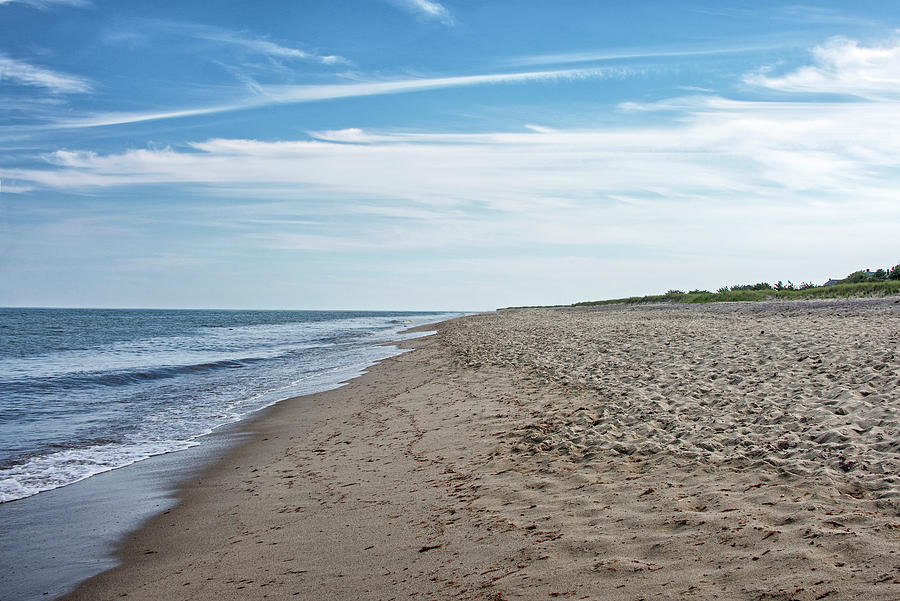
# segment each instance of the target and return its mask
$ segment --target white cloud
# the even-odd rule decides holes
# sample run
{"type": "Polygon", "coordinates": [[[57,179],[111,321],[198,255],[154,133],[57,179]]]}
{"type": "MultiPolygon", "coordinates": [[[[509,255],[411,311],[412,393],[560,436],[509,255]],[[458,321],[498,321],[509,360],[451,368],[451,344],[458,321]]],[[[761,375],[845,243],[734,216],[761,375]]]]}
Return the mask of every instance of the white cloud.
{"type": "Polygon", "coordinates": [[[640,71],[624,68],[571,69],[509,73],[499,73],[450,77],[416,78],[399,80],[373,81],[346,84],[286,86],[271,86],[267,88],[269,95],[276,102],[301,102],[357,96],[366,96],[478,85],[538,81],[597,79],[630,76],[640,71]]]}
{"type": "Polygon", "coordinates": [[[699,214],[688,207],[701,207],[708,217],[775,214],[796,218],[808,213],[815,202],[819,215],[827,209],[837,215],[896,212],[895,191],[900,184],[900,111],[895,103],[859,103],[803,104],[730,101],[709,97],[668,126],[641,126],[588,130],[553,130],[533,127],[530,131],[456,134],[403,132],[370,132],[355,128],[313,134],[315,139],[273,142],[239,139],[213,139],[192,144],[189,151],[168,148],[103,155],[87,152],[60,151],[50,155],[47,169],[7,170],[1,175],[23,185],[86,190],[138,183],[190,184],[262,198],[290,195],[369,205],[388,201],[397,208],[423,207],[469,215],[483,211],[542,219],[541,228],[529,227],[530,234],[542,242],[590,242],[602,231],[604,240],[617,239],[630,220],[637,224],[664,218],[678,224],[699,214]]]}
{"type": "Polygon", "coordinates": [[[804,93],[823,93],[849,95],[874,100],[900,99],[900,38],[882,45],[861,46],[858,41],[837,37],[812,50],[814,64],[802,67],[790,73],[780,76],[769,76],[770,68],[744,77],[745,83],[783,92],[804,93]]]}
{"type": "Polygon", "coordinates": [[[640,69],[612,68],[571,69],[509,73],[500,73],[451,77],[416,78],[393,80],[369,81],[341,84],[301,85],[256,85],[253,97],[228,104],[190,109],[145,113],[109,113],[58,122],[57,126],[71,128],[105,126],[212,114],[273,105],[312,102],[343,98],[405,93],[446,88],[534,81],[554,81],[584,79],[601,79],[627,77],[641,74],[640,69]]]}
{"type": "Polygon", "coordinates": [[[809,23],[848,26],[871,25],[881,25],[877,19],[859,17],[827,8],[814,6],[807,4],[789,5],[782,7],[774,13],[776,17],[780,17],[792,21],[798,21],[804,23],[809,23]]]}
{"type": "Polygon", "coordinates": [[[582,63],[639,59],[657,59],[699,56],[711,56],[731,54],[739,54],[757,51],[772,50],[785,47],[784,43],[779,45],[733,45],[726,47],[688,48],[675,49],[667,48],[636,48],[617,50],[597,50],[562,53],[556,53],[522,56],[507,60],[506,64],[519,66],[582,63]]]}
{"type": "Polygon", "coordinates": [[[81,8],[85,8],[93,6],[93,3],[88,0],[0,0],[0,5],[17,3],[22,4],[43,10],[55,6],[68,6],[81,8]]]}
{"type": "Polygon", "coordinates": [[[348,128],[340,130],[330,130],[319,132],[310,132],[311,136],[320,140],[333,142],[366,143],[374,141],[373,136],[359,128],[348,128]]]}
{"type": "MultiPolygon", "coordinates": [[[[321,53],[282,43],[244,31],[239,31],[208,25],[159,19],[136,19],[123,23],[117,23],[114,29],[108,30],[102,35],[102,39],[108,43],[133,45],[138,44],[149,45],[152,39],[162,36],[174,36],[211,43],[238,51],[243,54],[267,58],[272,64],[279,65],[283,61],[302,61],[332,66],[341,65],[349,65],[353,62],[341,56],[321,53]]],[[[172,41],[156,39],[154,43],[163,44],[172,41]]],[[[255,63],[255,67],[260,67],[259,63],[255,63]]]]}
{"type": "Polygon", "coordinates": [[[0,52],[0,81],[7,80],[17,84],[44,88],[56,93],[86,93],[91,91],[92,87],[87,79],[72,75],[60,73],[47,69],[35,66],[27,62],[9,57],[0,52]]]}
{"type": "MultiPolygon", "coordinates": [[[[587,129],[552,128],[524,123],[518,131],[451,133],[349,128],[315,132],[300,140],[207,139],[179,148],[138,149],[108,154],[72,150],[51,153],[44,168],[0,169],[4,187],[105,194],[119,186],[166,186],[154,217],[184,224],[186,214],[210,230],[227,227],[229,244],[244,251],[322,253],[314,259],[328,262],[336,252],[371,258],[386,250],[399,250],[421,264],[421,275],[454,270],[463,275],[450,281],[497,288],[493,303],[502,304],[578,300],[659,291],[672,287],[709,287],[767,278],[820,279],[844,274],[874,259],[890,261],[896,251],[894,230],[900,219],[900,99],[888,93],[891,70],[891,45],[877,51],[850,41],[832,42],[816,53],[814,91],[866,83],[864,98],[846,102],[738,101],[711,95],[695,95],[647,104],[624,104],[623,109],[661,112],[642,123],[587,129]],[[545,296],[535,298],[535,279],[553,282],[545,296]],[[817,273],[826,264],[835,273],[817,273]]],[[[259,99],[178,113],[108,116],[109,122],[182,116],[272,104],[465,86],[584,77],[621,77],[636,72],[580,69],[368,82],[325,86],[261,86],[259,99]]],[[[411,289],[434,289],[409,275],[415,271],[405,260],[380,262],[403,273],[411,289]]],[[[794,89],[768,74],[759,85],[778,90],[794,89]]],[[[384,290],[383,273],[374,269],[373,276],[384,290]]],[[[99,117],[81,125],[99,125],[99,117]]]]}
{"type": "Polygon", "coordinates": [[[334,55],[321,55],[296,48],[285,46],[263,38],[248,36],[231,31],[202,26],[183,26],[191,30],[194,36],[203,39],[227,44],[239,47],[256,54],[281,59],[291,59],[315,62],[327,65],[350,64],[348,60],[342,57],[334,55]]]}
{"type": "MultiPolygon", "coordinates": [[[[374,253],[400,249],[421,257],[432,251],[451,256],[500,256],[490,269],[506,265],[526,247],[545,257],[572,252],[587,259],[571,263],[576,272],[582,265],[594,274],[628,272],[627,259],[649,271],[668,264],[685,266],[658,287],[723,285],[739,266],[742,277],[826,278],[829,274],[780,273],[786,261],[838,267],[873,256],[893,256],[896,246],[892,233],[900,219],[896,191],[900,186],[900,101],[889,99],[842,102],[737,101],[715,96],[691,96],[648,105],[628,105],[630,110],[669,111],[643,124],[586,129],[554,129],[524,123],[519,131],[455,133],[345,129],[316,132],[301,140],[208,139],[183,148],[141,149],[111,154],[65,151],[50,154],[45,168],[0,170],[5,185],[97,193],[120,186],[167,185],[164,197],[178,199],[178,212],[196,196],[223,197],[223,203],[196,203],[210,211],[205,227],[228,227],[243,246],[291,252],[374,253]],[[700,265],[714,265],[699,281],[687,276],[700,265]],[[232,199],[242,199],[239,214],[229,211],[232,199]]],[[[359,83],[337,90],[326,87],[291,87],[277,91],[296,100],[403,91],[412,86],[472,85],[472,78],[359,83]]],[[[620,293],[652,292],[638,272],[620,293]]],[[[532,263],[544,278],[557,273],[556,261],[547,257],[545,264],[532,263]]],[[[619,293],[581,291],[572,300],[619,293]]],[[[544,77],[533,73],[514,77],[544,77]]]]}
{"type": "Polygon", "coordinates": [[[15,185],[5,184],[0,179],[0,193],[6,193],[19,194],[31,191],[34,188],[30,186],[15,185]]]}
{"type": "Polygon", "coordinates": [[[397,6],[427,19],[432,19],[437,20],[446,25],[454,25],[455,21],[448,9],[440,3],[433,0],[391,0],[392,3],[397,6]]]}
{"type": "Polygon", "coordinates": [[[555,133],[557,130],[543,126],[532,124],[526,124],[524,127],[529,130],[539,133],[555,133]]]}

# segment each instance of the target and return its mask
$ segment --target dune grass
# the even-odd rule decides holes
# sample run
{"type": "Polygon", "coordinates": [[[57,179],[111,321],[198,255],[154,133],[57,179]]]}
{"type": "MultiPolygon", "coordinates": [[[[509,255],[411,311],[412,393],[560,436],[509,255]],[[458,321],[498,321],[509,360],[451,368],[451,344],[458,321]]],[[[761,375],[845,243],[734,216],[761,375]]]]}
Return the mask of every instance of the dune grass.
{"type": "Polygon", "coordinates": [[[699,291],[687,292],[671,291],[665,294],[594,301],[583,301],[566,306],[594,306],[621,303],[628,304],[656,303],[660,302],[693,304],[719,302],[758,301],[779,299],[784,300],[838,298],[879,297],[900,294],[900,281],[895,280],[844,283],[831,286],[819,286],[800,289],[732,290],[721,290],[717,292],[699,291]]]}
{"type": "Polygon", "coordinates": [[[900,280],[875,280],[858,283],[842,283],[830,286],[816,286],[797,289],[731,289],[723,288],[717,292],[703,291],[693,291],[689,292],[671,291],[664,294],[578,302],[568,305],[506,307],[506,309],[568,307],[583,307],[620,304],[678,303],[683,304],[695,304],[721,302],[739,302],[773,300],[789,300],[878,297],[900,295],[900,280]]]}

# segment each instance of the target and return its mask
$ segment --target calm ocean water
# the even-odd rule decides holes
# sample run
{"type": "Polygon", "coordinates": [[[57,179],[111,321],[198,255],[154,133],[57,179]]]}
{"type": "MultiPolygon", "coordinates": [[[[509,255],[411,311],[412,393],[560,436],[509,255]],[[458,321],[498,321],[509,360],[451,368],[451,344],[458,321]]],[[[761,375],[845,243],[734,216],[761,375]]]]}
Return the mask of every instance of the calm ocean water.
{"type": "Polygon", "coordinates": [[[284,398],[329,389],[356,375],[376,361],[397,354],[397,349],[382,344],[411,337],[400,330],[453,317],[459,313],[365,312],[22,309],[0,308],[0,503],[68,484],[155,455],[196,445],[197,438],[284,398]]]}

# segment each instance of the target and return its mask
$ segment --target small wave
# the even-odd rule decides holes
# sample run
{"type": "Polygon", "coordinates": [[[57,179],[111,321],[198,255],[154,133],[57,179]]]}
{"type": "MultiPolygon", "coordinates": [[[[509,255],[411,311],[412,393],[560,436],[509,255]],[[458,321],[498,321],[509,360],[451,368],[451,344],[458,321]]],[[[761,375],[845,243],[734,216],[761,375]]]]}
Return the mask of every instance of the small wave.
{"type": "MultiPolygon", "coordinates": [[[[74,387],[104,386],[109,387],[125,386],[148,381],[177,377],[182,375],[224,369],[238,369],[263,360],[262,358],[242,358],[200,363],[188,365],[164,366],[142,369],[122,370],[99,372],[84,372],[53,377],[37,380],[17,382],[24,388],[55,389],[70,389],[74,387]]],[[[14,383],[10,382],[3,387],[19,388],[14,383]]]]}
{"type": "Polygon", "coordinates": [[[32,458],[20,464],[4,469],[0,469],[0,503],[16,500],[82,480],[94,475],[132,464],[152,456],[196,446],[197,441],[159,441],[126,446],[111,444],[98,445],[79,449],[68,449],[32,458]]]}
{"type": "MultiPolygon", "coordinates": [[[[65,443],[59,442],[46,443],[47,448],[52,449],[61,449],[68,450],[110,446],[108,445],[122,444],[121,440],[108,437],[98,437],[90,439],[65,443]]],[[[26,460],[17,460],[13,459],[8,462],[0,462],[0,469],[19,464],[26,463],[26,460]]]]}

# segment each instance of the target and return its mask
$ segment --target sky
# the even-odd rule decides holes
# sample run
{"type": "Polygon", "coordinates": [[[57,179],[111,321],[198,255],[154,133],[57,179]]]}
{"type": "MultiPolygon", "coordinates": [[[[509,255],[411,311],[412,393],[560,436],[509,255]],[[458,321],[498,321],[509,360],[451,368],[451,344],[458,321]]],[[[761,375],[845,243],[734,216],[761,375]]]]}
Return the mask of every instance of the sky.
{"type": "Polygon", "coordinates": [[[480,310],[506,306],[566,303],[764,281],[823,282],[861,268],[891,267],[900,256],[900,2],[641,1],[346,0],[245,2],[58,0],[0,0],[0,306],[480,310]]]}

